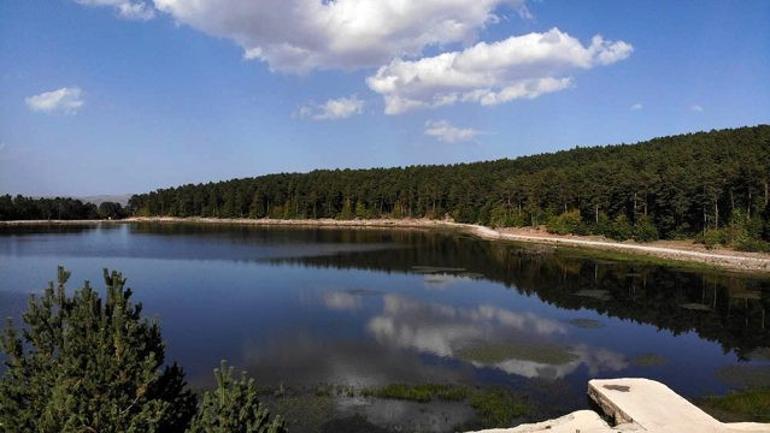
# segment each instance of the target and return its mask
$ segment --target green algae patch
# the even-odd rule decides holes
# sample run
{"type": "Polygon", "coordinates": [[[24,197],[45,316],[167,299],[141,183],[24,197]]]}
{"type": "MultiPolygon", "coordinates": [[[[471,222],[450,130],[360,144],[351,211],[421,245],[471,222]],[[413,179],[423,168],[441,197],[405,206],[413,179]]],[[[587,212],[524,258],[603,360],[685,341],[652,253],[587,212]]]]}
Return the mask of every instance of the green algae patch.
{"type": "Polygon", "coordinates": [[[435,400],[452,401],[464,401],[470,394],[470,389],[466,387],[458,385],[432,384],[419,384],[415,385],[399,384],[391,384],[386,386],[378,388],[364,390],[361,394],[367,397],[371,397],[411,401],[425,403],[435,400]]]}
{"type": "Polygon", "coordinates": [[[462,349],[457,352],[457,357],[467,362],[474,362],[484,364],[496,364],[510,359],[529,361],[543,364],[556,365],[566,364],[579,358],[575,354],[570,352],[567,348],[552,344],[536,343],[517,344],[497,343],[490,344],[481,344],[469,346],[462,349]]]}
{"type": "Polygon", "coordinates": [[[664,365],[668,362],[666,358],[661,355],[653,353],[645,353],[637,356],[632,359],[633,364],[639,367],[655,367],[664,365]]]}
{"type": "Polygon", "coordinates": [[[335,401],[334,397],[326,395],[320,396],[308,393],[300,393],[288,392],[282,395],[277,395],[264,399],[265,403],[273,410],[282,415],[286,421],[289,431],[311,431],[328,420],[335,418],[335,401]]]}
{"type": "Polygon", "coordinates": [[[731,393],[724,396],[715,397],[708,397],[697,402],[701,408],[716,418],[724,422],[770,422],[770,388],[761,388],[731,393]]]}
{"type": "Polygon", "coordinates": [[[436,384],[391,384],[383,387],[363,390],[361,394],[366,397],[401,400],[422,403],[429,403],[436,400],[440,401],[465,402],[473,409],[475,416],[472,426],[483,428],[511,426],[519,419],[532,413],[532,407],[525,397],[502,388],[476,388],[460,385],[436,384]]]}
{"type": "Polygon", "coordinates": [[[530,413],[531,408],[528,402],[522,398],[502,389],[477,390],[469,399],[470,406],[473,408],[479,421],[483,427],[492,427],[511,426],[518,419],[530,413]]]}

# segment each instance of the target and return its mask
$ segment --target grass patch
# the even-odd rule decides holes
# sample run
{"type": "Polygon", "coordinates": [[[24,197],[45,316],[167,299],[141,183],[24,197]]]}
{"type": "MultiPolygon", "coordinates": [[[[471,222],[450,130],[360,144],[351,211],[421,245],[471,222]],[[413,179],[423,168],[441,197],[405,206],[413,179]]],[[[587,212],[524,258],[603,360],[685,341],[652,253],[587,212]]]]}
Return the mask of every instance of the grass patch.
{"type": "Polygon", "coordinates": [[[740,422],[744,421],[763,422],[770,422],[770,388],[763,388],[737,392],[723,396],[717,397],[708,397],[699,402],[702,408],[717,418],[724,422],[740,422]]]}
{"type": "Polygon", "coordinates": [[[462,349],[457,352],[458,358],[465,361],[486,364],[496,364],[510,359],[523,360],[552,365],[558,365],[567,363],[576,360],[577,356],[566,349],[556,345],[539,343],[541,344],[483,344],[471,346],[462,349]]]}
{"type": "Polygon", "coordinates": [[[403,384],[391,384],[384,387],[371,389],[366,389],[361,393],[365,396],[370,397],[411,401],[425,403],[435,400],[452,401],[461,401],[466,399],[470,395],[470,390],[466,387],[458,385],[428,384],[409,385],[403,384]]]}

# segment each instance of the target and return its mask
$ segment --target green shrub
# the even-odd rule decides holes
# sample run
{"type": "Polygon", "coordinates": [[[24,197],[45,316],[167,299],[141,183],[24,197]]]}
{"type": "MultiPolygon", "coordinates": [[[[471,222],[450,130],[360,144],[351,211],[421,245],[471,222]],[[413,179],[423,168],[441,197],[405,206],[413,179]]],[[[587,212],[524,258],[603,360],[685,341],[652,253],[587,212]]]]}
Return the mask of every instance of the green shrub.
{"type": "Polygon", "coordinates": [[[353,220],[354,216],[351,200],[349,198],[345,200],[342,209],[338,215],[337,219],[342,220],[353,220]]]}
{"type": "Polygon", "coordinates": [[[529,225],[530,221],[528,215],[524,212],[518,211],[514,211],[510,216],[510,226],[517,227],[523,227],[529,225]]]}
{"type": "Polygon", "coordinates": [[[363,202],[364,201],[359,200],[356,202],[355,211],[355,217],[358,219],[365,219],[370,218],[372,217],[372,213],[368,210],[363,202]]]}
{"type": "Polygon", "coordinates": [[[125,280],[120,273],[104,270],[107,298],[103,303],[98,293],[87,282],[70,297],[64,289],[70,274],[59,266],[57,286],[52,282],[41,297],[32,296],[23,318],[26,328],[19,334],[10,322],[2,338],[2,349],[6,356],[7,368],[0,382],[0,426],[4,432],[52,432],[71,433],[94,432],[180,432],[187,425],[195,410],[196,398],[186,387],[182,370],[175,365],[163,368],[164,348],[158,325],[141,318],[141,304],[131,303],[131,289],[124,288],[125,280]]]}
{"type": "Polygon", "coordinates": [[[764,225],[764,221],[759,215],[755,215],[746,220],[746,224],[745,225],[748,236],[753,239],[760,239],[763,233],[764,225]]]}
{"type": "Polygon", "coordinates": [[[724,237],[723,242],[731,246],[736,246],[749,240],[750,236],[748,228],[749,226],[749,220],[744,211],[740,209],[734,209],[731,214],[728,225],[723,229],[724,237]]]}
{"type": "Polygon", "coordinates": [[[609,230],[607,234],[610,238],[617,240],[625,240],[631,238],[633,234],[633,229],[629,222],[629,221],[625,214],[622,213],[616,216],[609,225],[609,230]]]}
{"type": "Polygon", "coordinates": [[[549,232],[562,235],[567,234],[573,234],[580,230],[582,223],[581,215],[579,210],[572,210],[553,217],[549,218],[546,224],[546,227],[549,232]]]}
{"type": "Polygon", "coordinates": [[[753,252],[770,252],[770,243],[759,239],[755,239],[749,238],[750,239],[745,239],[739,242],[735,247],[738,251],[753,252]]]}
{"type": "Polygon", "coordinates": [[[598,216],[598,221],[594,220],[590,227],[591,227],[590,232],[595,235],[601,235],[605,236],[610,237],[611,229],[611,222],[608,217],[604,212],[600,212],[598,216]]]}
{"type": "Polygon", "coordinates": [[[284,422],[280,416],[276,416],[271,421],[269,412],[259,400],[259,393],[252,378],[247,380],[244,373],[239,379],[233,378],[233,367],[228,367],[223,360],[220,368],[214,371],[217,381],[217,388],[213,391],[208,391],[204,393],[199,411],[193,420],[189,429],[188,433],[287,433],[284,422]]]}
{"type": "Polygon", "coordinates": [[[492,208],[491,204],[487,203],[479,209],[476,218],[476,224],[483,225],[490,225],[491,217],[491,212],[492,208]]]}
{"type": "Polygon", "coordinates": [[[762,231],[761,236],[763,240],[770,242],[770,200],[766,205],[762,213],[762,218],[765,222],[762,231]]]}
{"type": "Polygon", "coordinates": [[[723,231],[719,229],[707,229],[703,235],[703,242],[707,249],[712,249],[722,244],[725,243],[725,236],[723,231]]]}
{"type": "Polygon", "coordinates": [[[634,226],[633,231],[633,237],[636,241],[641,242],[649,242],[657,240],[659,238],[659,234],[657,229],[649,217],[644,216],[639,218],[634,226]]]}
{"type": "Polygon", "coordinates": [[[493,207],[490,213],[490,225],[493,227],[508,227],[513,225],[511,216],[509,210],[503,206],[500,205],[493,207]]]}

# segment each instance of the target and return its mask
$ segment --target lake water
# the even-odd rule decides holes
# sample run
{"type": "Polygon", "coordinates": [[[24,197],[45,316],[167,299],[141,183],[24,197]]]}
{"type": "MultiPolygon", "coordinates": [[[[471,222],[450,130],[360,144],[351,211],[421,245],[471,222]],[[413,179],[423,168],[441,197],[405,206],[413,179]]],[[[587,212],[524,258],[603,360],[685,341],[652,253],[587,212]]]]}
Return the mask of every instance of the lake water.
{"type": "Polygon", "coordinates": [[[126,224],[83,227],[3,229],[0,233],[0,314],[18,318],[29,294],[41,292],[60,264],[71,270],[70,291],[87,279],[100,286],[102,267],[123,271],[147,315],[158,319],[167,345],[167,359],[181,362],[193,387],[202,388],[213,384],[212,369],[223,359],[248,373],[273,394],[265,394],[294,422],[294,431],[374,431],[379,428],[403,431],[452,431],[459,426],[474,426],[474,412],[464,403],[452,402],[419,403],[363,397],[356,391],[400,383],[424,383],[503,388],[518,394],[538,410],[531,417],[550,416],[589,406],[584,392],[589,378],[641,376],[660,380],[689,398],[722,393],[764,380],[770,384],[770,281],[746,276],[680,270],[634,262],[597,259],[578,251],[483,241],[456,232],[273,228],[226,226],[126,224]]]}

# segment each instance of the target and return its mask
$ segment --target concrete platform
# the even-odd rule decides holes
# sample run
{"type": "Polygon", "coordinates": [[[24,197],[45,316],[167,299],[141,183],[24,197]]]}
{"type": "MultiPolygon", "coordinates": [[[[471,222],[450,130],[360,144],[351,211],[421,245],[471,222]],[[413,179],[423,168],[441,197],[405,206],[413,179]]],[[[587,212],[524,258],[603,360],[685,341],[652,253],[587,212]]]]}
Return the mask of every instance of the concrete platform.
{"type": "Polygon", "coordinates": [[[588,387],[588,394],[601,410],[603,417],[592,411],[578,411],[556,419],[533,424],[522,425],[515,428],[484,430],[484,433],[618,433],[633,432],[674,433],[770,433],[770,424],[752,423],[722,423],[701,410],[660,382],[638,378],[626,378],[622,379],[590,380],[588,387]]]}
{"type": "Polygon", "coordinates": [[[638,379],[622,379],[590,380],[588,388],[588,395],[616,425],[627,425],[637,427],[644,431],[660,433],[676,433],[689,432],[712,433],[753,432],[770,432],[770,425],[755,423],[721,423],[676,393],[664,384],[653,380],[636,378],[638,379]]]}

